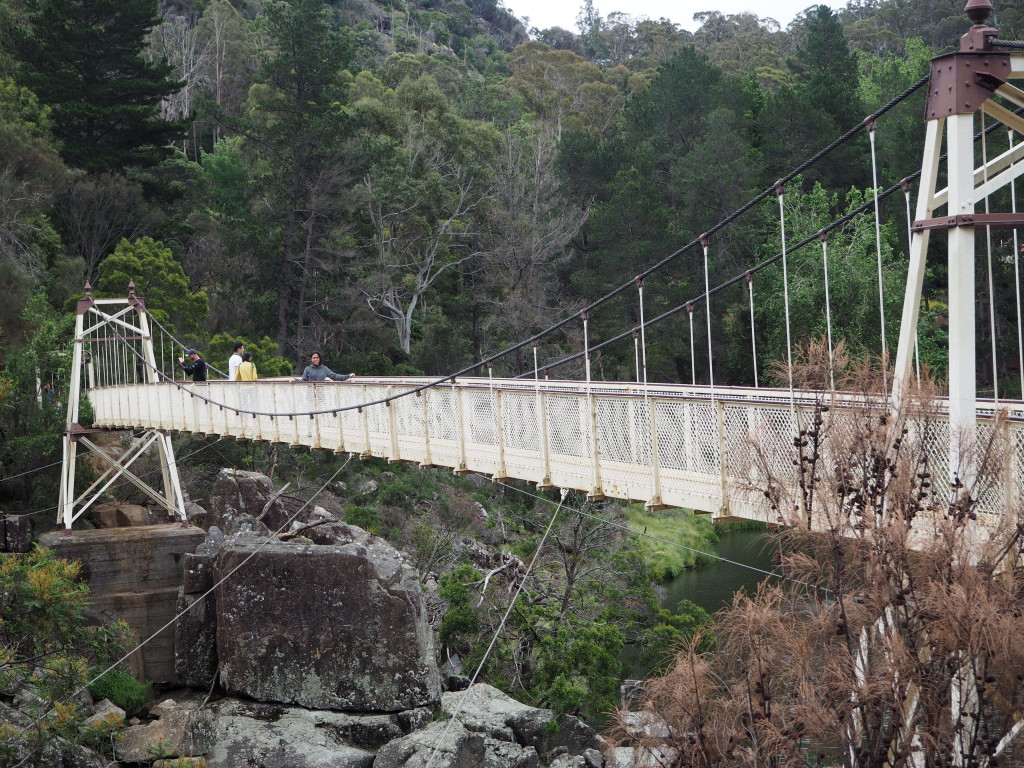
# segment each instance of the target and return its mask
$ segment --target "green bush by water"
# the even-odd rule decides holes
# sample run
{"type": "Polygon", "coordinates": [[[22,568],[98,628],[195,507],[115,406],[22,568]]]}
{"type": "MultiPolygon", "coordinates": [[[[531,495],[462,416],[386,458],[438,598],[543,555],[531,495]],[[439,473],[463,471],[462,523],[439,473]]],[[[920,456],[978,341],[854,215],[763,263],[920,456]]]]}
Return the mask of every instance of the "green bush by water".
{"type": "Polygon", "coordinates": [[[719,540],[710,516],[695,516],[689,510],[673,509],[651,512],[638,503],[627,506],[627,516],[630,529],[646,534],[637,537],[637,543],[650,567],[652,577],[661,582],[677,575],[684,569],[709,563],[709,558],[700,553],[711,552],[711,546],[719,540]]]}

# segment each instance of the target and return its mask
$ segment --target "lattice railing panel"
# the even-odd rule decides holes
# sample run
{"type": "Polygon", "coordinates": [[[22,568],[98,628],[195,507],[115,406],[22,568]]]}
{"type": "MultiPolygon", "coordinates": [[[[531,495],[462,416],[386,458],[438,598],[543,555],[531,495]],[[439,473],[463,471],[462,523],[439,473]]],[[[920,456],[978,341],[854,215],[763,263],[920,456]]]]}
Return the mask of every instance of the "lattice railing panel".
{"type": "MultiPolygon", "coordinates": [[[[518,381],[513,387],[486,381],[441,385],[386,405],[355,406],[412,388],[416,382],[388,380],[314,384],[270,380],[248,384],[216,380],[200,385],[134,384],[93,388],[90,393],[98,426],[133,427],[227,435],[432,464],[650,502],[687,506],[714,512],[727,507],[732,514],[764,519],[766,507],[757,492],[758,477],[793,478],[794,409],[782,396],[744,394],[740,397],[717,397],[683,386],[675,397],[665,385],[653,386],[647,396],[637,386],[595,385],[589,394],[585,387],[564,382],[539,386],[518,381]]],[[[980,489],[983,510],[1000,509],[1024,499],[1024,430],[1017,420],[998,426],[1009,446],[999,483],[980,489]]],[[[942,497],[948,472],[951,435],[942,409],[925,419],[910,422],[909,430],[923,441],[936,497],[942,497]]],[[[862,428],[855,411],[833,406],[827,415],[833,433],[844,434],[862,428]]],[[[798,398],[799,419],[809,424],[817,393],[798,398]]],[[[978,439],[984,443],[994,426],[983,417],[978,439]]],[[[829,461],[827,440],[822,460],[829,461]]]]}

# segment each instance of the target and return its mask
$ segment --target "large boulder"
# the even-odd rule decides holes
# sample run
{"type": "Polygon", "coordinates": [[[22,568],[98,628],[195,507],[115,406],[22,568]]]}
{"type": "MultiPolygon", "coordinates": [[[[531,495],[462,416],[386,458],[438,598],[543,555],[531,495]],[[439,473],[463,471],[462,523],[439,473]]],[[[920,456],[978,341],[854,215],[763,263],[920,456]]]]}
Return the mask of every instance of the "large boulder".
{"type": "Polygon", "coordinates": [[[221,683],[226,689],[262,701],[272,701],[312,708],[365,712],[396,712],[436,703],[440,695],[439,675],[434,656],[433,639],[423,606],[423,597],[414,571],[405,565],[399,553],[381,538],[360,536],[358,542],[323,546],[288,543],[261,544],[242,538],[229,538],[217,555],[214,578],[217,583],[229,572],[233,575],[216,588],[217,644],[221,683]]]}
{"type": "Polygon", "coordinates": [[[419,730],[385,745],[378,753],[372,768],[425,768],[428,764],[433,768],[480,768],[486,764],[485,738],[481,734],[470,732],[457,722],[434,722],[419,730]]]}
{"type": "Polygon", "coordinates": [[[531,707],[515,700],[490,685],[479,683],[464,691],[443,693],[442,708],[450,717],[457,717],[468,730],[482,733],[499,740],[516,742],[521,745],[534,747],[540,755],[545,755],[559,746],[575,755],[600,746],[601,740],[593,729],[571,715],[557,718],[551,710],[531,707]]]}
{"type": "Polygon", "coordinates": [[[216,637],[216,605],[213,595],[190,594],[182,590],[178,594],[177,610],[180,617],[174,628],[174,667],[177,678],[185,685],[193,689],[208,690],[216,679],[217,666],[216,637]]]}
{"type": "Polygon", "coordinates": [[[151,710],[160,717],[146,724],[129,727],[122,732],[122,737],[115,747],[115,755],[118,760],[129,762],[145,762],[157,757],[183,757],[206,754],[215,742],[214,716],[208,708],[202,708],[200,700],[190,699],[179,702],[169,699],[162,702],[151,710]]]}
{"type": "Polygon", "coordinates": [[[374,763],[374,753],[352,745],[352,741],[369,738],[371,744],[379,744],[401,734],[394,722],[385,716],[362,718],[331,712],[318,712],[298,708],[225,699],[209,707],[215,722],[215,736],[212,749],[206,754],[209,768],[239,768],[243,766],[259,766],[263,768],[370,768],[374,763]]]}
{"type": "Polygon", "coordinates": [[[234,531],[233,521],[241,515],[248,515],[262,522],[272,530],[278,530],[287,522],[290,516],[284,504],[278,499],[274,499],[274,489],[271,479],[261,473],[230,469],[221,469],[210,495],[209,508],[203,522],[206,527],[216,526],[229,534],[234,531]]]}

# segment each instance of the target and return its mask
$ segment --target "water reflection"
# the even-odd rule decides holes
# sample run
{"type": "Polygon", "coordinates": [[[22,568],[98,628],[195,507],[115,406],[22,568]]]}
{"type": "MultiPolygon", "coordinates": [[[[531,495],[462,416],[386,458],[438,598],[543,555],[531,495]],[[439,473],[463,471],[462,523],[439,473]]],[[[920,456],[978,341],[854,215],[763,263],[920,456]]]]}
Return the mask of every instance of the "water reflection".
{"type": "Polygon", "coordinates": [[[712,614],[729,605],[735,592],[744,588],[748,594],[753,594],[762,580],[766,578],[765,572],[774,570],[774,557],[769,543],[770,535],[762,531],[740,531],[723,535],[713,551],[717,556],[733,562],[715,561],[707,567],[688,569],[665,585],[666,591],[663,606],[672,609],[680,599],[688,599],[712,614]]]}

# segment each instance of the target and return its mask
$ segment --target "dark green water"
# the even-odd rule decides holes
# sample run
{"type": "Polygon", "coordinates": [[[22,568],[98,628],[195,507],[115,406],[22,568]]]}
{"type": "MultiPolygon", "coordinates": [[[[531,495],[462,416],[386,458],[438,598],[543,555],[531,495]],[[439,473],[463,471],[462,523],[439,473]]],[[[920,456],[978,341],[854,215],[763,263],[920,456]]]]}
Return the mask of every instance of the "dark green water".
{"type": "MultiPolygon", "coordinates": [[[[661,586],[666,590],[662,603],[664,607],[671,609],[682,599],[687,599],[713,614],[729,605],[738,590],[743,589],[749,594],[753,594],[762,580],[768,578],[764,572],[773,570],[773,556],[767,546],[769,535],[759,531],[740,531],[721,535],[721,540],[710,550],[717,556],[731,562],[716,560],[709,566],[689,569],[661,586]]],[[[627,668],[627,678],[644,679],[651,673],[650,667],[641,662],[636,648],[627,645],[621,657],[627,668]]]]}
{"type": "Polygon", "coordinates": [[[680,599],[687,599],[713,614],[731,603],[734,592],[744,588],[748,594],[754,594],[759,583],[767,576],[762,572],[774,570],[773,554],[766,545],[770,538],[762,531],[740,531],[722,535],[720,540],[714,547],[714,554],[731,562],[716,561],[707,567],[688,569],[664,585],[667,591],[662,605],[671,609],[680,599]]]}

